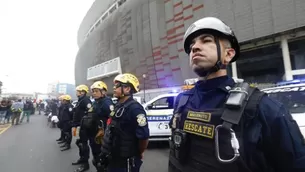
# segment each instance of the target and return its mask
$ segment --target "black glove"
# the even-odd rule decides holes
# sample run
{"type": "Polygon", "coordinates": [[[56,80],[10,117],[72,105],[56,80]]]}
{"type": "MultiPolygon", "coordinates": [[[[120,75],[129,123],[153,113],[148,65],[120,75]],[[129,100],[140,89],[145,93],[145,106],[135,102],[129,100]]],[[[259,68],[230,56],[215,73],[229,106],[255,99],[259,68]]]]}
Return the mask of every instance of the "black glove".
{"type": "Polygon", "coordinates": [[[99,164],[99,162],[102,166],[110,164],[109,163],[109,154],[101,153],[99,156],[98,161],[100,161],[96,163],[99,164]]]}

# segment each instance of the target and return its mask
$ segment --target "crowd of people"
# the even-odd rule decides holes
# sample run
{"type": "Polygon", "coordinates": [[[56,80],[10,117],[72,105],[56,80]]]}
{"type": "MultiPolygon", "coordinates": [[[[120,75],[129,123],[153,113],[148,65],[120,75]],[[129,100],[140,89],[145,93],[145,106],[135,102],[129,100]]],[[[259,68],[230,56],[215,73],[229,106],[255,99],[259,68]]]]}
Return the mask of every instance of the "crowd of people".
{"type": "Polygon", "coordinates": [[[24,118],[26,118],[26,122],[30,122],[30,115],[34,114],[37,108],[40,112],[40,103],[36,103],[36,102],[31,100],[31,99],[22,100],[22,99],[13,100],[7,99],[3,99],[1,100],[0,109],[0,124],[6,124],[10,123],[13,125],[17,125],[23,122],[24,118]]]}

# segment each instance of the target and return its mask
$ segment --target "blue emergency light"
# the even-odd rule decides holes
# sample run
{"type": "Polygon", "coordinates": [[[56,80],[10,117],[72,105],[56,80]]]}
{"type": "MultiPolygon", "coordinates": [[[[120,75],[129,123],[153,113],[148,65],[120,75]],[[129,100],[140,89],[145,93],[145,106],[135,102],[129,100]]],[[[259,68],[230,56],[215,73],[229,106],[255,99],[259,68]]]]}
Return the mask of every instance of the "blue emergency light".
{"type": "Polygon", "coordinates": [[[279,86],[290,85],[296,84],[305,83],[305,79],[297,79],[295,80],[285,81],[279,82],[275,85],[279,86]]]}

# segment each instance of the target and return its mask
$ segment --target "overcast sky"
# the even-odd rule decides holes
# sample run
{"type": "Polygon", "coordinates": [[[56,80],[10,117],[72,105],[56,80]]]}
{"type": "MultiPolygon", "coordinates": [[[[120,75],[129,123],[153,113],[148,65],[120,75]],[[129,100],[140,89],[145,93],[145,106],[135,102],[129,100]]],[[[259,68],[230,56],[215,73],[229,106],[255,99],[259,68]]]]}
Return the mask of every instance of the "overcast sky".
{"type": "Polygon", "coordinates": [[[0,81],[4,82],[4,92],[31,92],[35,91],[46,92],[48,83],[56,81],[63,82],[74,83],[74,63],[78,48],[76,39],[79,26],[86,13],[95,0],[0,0],[0,81]]]}

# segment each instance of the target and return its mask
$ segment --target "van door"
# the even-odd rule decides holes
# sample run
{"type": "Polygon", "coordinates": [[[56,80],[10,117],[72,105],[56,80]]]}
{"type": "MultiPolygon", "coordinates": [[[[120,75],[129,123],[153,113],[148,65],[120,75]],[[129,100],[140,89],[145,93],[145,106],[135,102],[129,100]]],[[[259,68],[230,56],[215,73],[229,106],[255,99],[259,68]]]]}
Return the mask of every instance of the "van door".
{"type": "Polygon", "coordinates": [[[169,96],[167,97],[163,97],[147,105],[146,109],[149,128],[150,130],[150,136],[154,138],[162,140],[161,138],[164,138],[164,140],[168,139],[168,135],[169,137],[171,135],[171,131],[169,126],[169,122],[173,114],[174,101],[175,97],[173,96],[169,96]]]}

